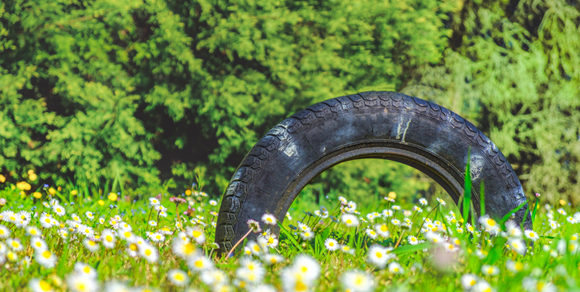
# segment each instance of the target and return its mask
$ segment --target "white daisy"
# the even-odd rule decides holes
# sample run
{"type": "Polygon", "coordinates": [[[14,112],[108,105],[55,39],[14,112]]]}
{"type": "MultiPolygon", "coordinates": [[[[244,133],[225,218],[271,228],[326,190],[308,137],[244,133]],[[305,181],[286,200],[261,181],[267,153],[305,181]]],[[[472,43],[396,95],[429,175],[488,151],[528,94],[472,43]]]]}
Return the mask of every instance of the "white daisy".
{"type": "Polygon", "coordinates": [[[55,206],[54,204],[52,208],[53,210],[57,215],[62,217],[63,216],[66,214],[65,209],[65,208],[60,205],[56,204],[55,206]]]}
{"type": "Polygon", "coordinates": [[[47,245],[45,241],[39,237],[32,237],[31,240],[31,246],[37,251],[42,251],[47,249],[47,245]]]}
{"type": "Polygon", "coordinates": [[[275,216],[271,214],[267,213],[264,213],[261,218],[262,222],[263,222],[268,225],[275,225],[277,224],[277,220],[275,216]]]}
{"type": "Polygon", "coordinates": [[[531,230],[525,230],[524,233],[527,238],[533,241],[535,241],[540,238],[539,237],[537,233],[535,231],[531,230]]]}
{"type": "Polygon", "coordinates": [[[349,214],[343,214],[341,217],[342,222],[348,227],[355,227],[359,225],[359,220],[355,215],[349,214]]]}
{"type": "Polygon", "coordinates": [[[202,254],[195,254],[194,256],[190,257],[187,261],[187,263],[190,269],[194,271],[201,272],[199,271],[212,270],[214,267],[214,263],[204,255],[202,254]]]}
{"type": "Polygon", "coordinates": [[[84,275],[88,277],[95,278],[96,280],[97,274],[96,270],[87,264],[86,264],[82,262],[76,262],[74,266],[74,270],[76,273],[84,275]]]}
{"type": "Polygon", "coordinates": [[[100,249],[99,243],[91,239],[86,238],[82,241],[84,246],[91,252],[95,252],[100,249]]]}
{"type": "Polygon", "coordinates": [[[69,289],[75,292],[93,292],[98,290],[98,284],[95,278],[87,277],[88,276],[81,274],[76,273],[72,273],[67,276],[66,281],[69,289]]]}
{"type": "Polygon", "coordinates": [[[42,266],[46,268],[51,268],[55,266],[57,260],[56,256],[47,249],[43,250],[44,251],[37,250],[35,257],[36,261],[42,266]]]}
{"type": "Polygon", "coordinates": [[[103,246],[110,249],[115,247],[116,242],[116,238],[114,233],[109,229],[104,229],[101,234],[102,242],[103,246]]]}
{"type": "Polygon", "coordinates": [[[391,273],[398,274],[403,274],[404,270],[403,269],[400,265],[399,263],[395,262],[391,262],[388,266],[388,268],[391,273]]]}
{"type": "Polygon", "coordinates": [[[11,233],[9,229],[5,226],[4,225],[0,225],[0,238],[7,238],[9,237],[11,233]]]}
{"type": "Polygon", "coordinates": [[[167,274],[169,279],[173,285],[182,287],[183,286],[187,285],[189,278],[186,273],[181,270],[177,269],[171,269],[167,274]]]}
{"type": "Polygon", "coordinates": [[[470,290],[474,287],[478,280],[477,276],[473,274],[463,274],[461,278],[461,283],[465,291],[466,290],[470,290]]]}
{"type": "Polygon", "coordinates": [[[335,239],[331,238],[327,238],[325,241],[325,246],[329,251],[333,251],[337,250],[340,246],[339,244],[335,239]]]}
{"type": "Polygon", "coordinates": [[[151,263],[155,263],[157,262],[159,258],[159,254],[156,248],[151,245],[147,244],[142,244],[139,248],[139,254],[144,258],[151,263]]]}

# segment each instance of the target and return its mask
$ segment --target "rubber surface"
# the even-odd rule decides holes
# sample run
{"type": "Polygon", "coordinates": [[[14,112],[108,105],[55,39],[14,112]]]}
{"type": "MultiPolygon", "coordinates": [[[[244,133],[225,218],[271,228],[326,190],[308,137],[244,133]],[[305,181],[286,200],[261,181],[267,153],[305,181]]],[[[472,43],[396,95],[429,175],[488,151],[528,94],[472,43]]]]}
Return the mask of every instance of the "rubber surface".
{"type": "MultiPolygon", "coordinates": [[[[334,165],[349,160],[364,158],[379,158],[397,161],[418,169],[433,178],[449,193],[456,203],[463,192],[464,173],[468,157],[468,149],[471,149],[470,170],[473,182],[472,197],[476,211],[480,210],[479,192],[481,182],[485,185],[486,213],[496,219],[501,218],[526,200],[521,184],[511,166],[493,142],[468,121],[451,111],[434,103],[395,92],[366,92],[358,94],[340,97],[315,104],[291,116],[273,128],[248,153],[234,174],[221,202],[215,239],[221,250],[230,250],[237,240],[248,231],[247,219],[259,220],[265,212],[273,213],[281,222],[291,204],[302,189],[312,178],[334,165]]],[[[515,220],[521,223],[528,208],[522,208],[515,215],[515,220]]],[[[531,217],[528,213],[524,228],[531,229],[531,217]]],[[[273,228],[274,232],[279,233],[278,228],[273,228]]]]}

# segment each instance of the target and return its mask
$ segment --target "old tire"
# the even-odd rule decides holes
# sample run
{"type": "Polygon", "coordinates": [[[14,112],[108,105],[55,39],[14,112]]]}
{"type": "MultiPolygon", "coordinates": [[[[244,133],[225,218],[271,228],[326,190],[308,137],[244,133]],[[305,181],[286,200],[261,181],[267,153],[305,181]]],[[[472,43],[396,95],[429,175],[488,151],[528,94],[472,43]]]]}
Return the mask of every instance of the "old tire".
{"type": "MultiPolygon", "coordinates": [[[[479,192],[481,182],[485,185],[485,212],[495,218],[499,218],[526,201],[520,182],[509,163],[495,145],[471,123],[453,112],[434,103],[393,92],[366,92],[332,99],[311,106],[289,117],[273,128],[251,149],[235,172],[221,202],[215,239],[222,250],[230,250],[235,242],[248,231],[247,219],[259,220],[265,212],[273,213],[281,222],[291,204],[302,189],[312,178],[334,165],[349,160],[364,158],[382,158],[400,162],[416,168],[433,178],[449,193],[456,203],[463,192],[464,174],[470,148],[471,175],[473,180],[472,196],[476,210],[480,210],[479,192]]],[[[522,222],[527,208],[522,208],[515,215],[515,220],[522,222]]],[[[524,227],[531,229],[531,222],[528,214],[524,227]]]]}

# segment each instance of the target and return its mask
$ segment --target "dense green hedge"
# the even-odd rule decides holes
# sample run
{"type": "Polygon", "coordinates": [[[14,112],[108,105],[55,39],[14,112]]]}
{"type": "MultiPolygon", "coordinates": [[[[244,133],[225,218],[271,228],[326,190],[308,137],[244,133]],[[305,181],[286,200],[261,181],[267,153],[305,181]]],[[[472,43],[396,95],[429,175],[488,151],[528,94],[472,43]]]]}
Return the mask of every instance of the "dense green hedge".
{"type": "Polygon", "coordinates": [[[406,88],[405,92],[434,100],[476,121],[505,154],[514,167],[529,193],[539,192],[553,201],[564,200],[580,204],[580,105],[580,2],[560,0],[524,0],[514,3],[491,1],[467,1],[461,12],[454,15],[453,24],[454,36],[441,66],[428,66],[419,70],[421,74],[406,88]]]}
{"type": "MultiPolygon", "coordinates": [[[[42,180],[62,184],[70,180],[98,186],[117,177],[127,186],[157,185],[173,176],[192,182],[195,173],[203,174],[210,191],[218,194],[247,150],[280,119],[312,103],[348,93],[372,89],[395,89],[435,101],[473,120],[503,151],[519,174],[528,192],[540,192],[552,199],[574,199],[580,190],[580,83],[580,5],[578,1],[553,0],[489,1],[420,0],[398,1],[220,1],[216,0],[184,1],[27,1],[11,0],[0,3],[0,173],[15,181],[27,176],[27,169],[35,169],[42,180]]],[[[315,188],[333,186],[345,194],[354,185],[356,192],[382,194],[390,190],[408,191],[408,186],[394,181],[393,171],[408,179],[416,176],[416,171],[364,161],[336,168],[316,182],[315,188]]],[[[427,189],[427,184],[414,180],[409,183],[414,189],[427,189]]]]}
{"type": "Polygon", "coordinates": [[[439,61],[452,31],[443,27],[449,14],[461,8],[457,1],[416,0],[404,1],[234,1],[212,0],[168,1],[159,0],[71,1],[36,1],[8,0],[0,4],[0,172],[14,180],[25,177],[28,169],[35,169],[41,178],[61,185],[70,179],[86,184],[100,184],[119,176],[126,185],[157,184],[173,175],[193,180],[194,169],[209,178],[212,185],[223,187],[245,153],[270,128],[286,116],[314,102],[366,89],[394,89],[403,87],[411,78],[412,73],[422,65],[439,61]]]}

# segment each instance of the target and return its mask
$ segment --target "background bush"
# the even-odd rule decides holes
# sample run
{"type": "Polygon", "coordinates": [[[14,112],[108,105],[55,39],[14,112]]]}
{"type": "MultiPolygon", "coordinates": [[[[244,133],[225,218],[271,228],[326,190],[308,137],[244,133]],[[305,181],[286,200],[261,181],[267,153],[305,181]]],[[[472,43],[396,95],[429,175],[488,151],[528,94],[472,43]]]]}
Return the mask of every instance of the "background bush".
{"type": "Polygon", "coordinates": [[[417,66],[439,60],[450,31],[441,28],[446,14],[453,6],[453,2],[431,1],[388,2],[379,1],[147,1],[118,0],[112,1],[6,1],[1,4],[0,81],[1,102],[0,127],[2,173],[18,179],[30,168],[35,168],[43,179],[51,179],[60,185],[70,178],[89,184],[99,184],[118,176],[129,185],[155,184],[174,175],[193,180],[193,171],[206,172],[214,188],[224,187],[237,164],[254,143],[279,121],[288,115],[315,102],[357,91],[366,86],[395,89],[405,83],[417,66]]]}
{"type": "MultiPolygon", "coordinates": [[[[128,186],[177,186],[169,180],[175,178],[181,188],[195,180],[196,173],[209,192],[219,195],[245,153],[276,123],[296,111],[317,101],[365,90],[396,90],[433,100],[464,115],[478,125],[508,157],[528,190],[546,193],[553,199],[570,196],[580,188],[578,167],[580,123],[579,115],[579,1],[491,1],[427,0],[391,1],[233,1],[205,0],[191,1],[131,0],[101,1],[31,1],[9,0],[0,4],[0,172],[14,180],[27,177],[27,169],[36,169],[42,180],[62,184],[72,181],[95,186],[109,185],[115,178],[128,186]]],[[[335,167],[313,184],[313,189],[334,187],[344,193],[357,186],[359,195],[414,190],[425,191],[433,187],[418,172],[393,164],[359,160],[354,167],[335,167]]]]}
{"type": "Polygon", "coordinates": [[[541,1],[522,0],[517,3],[512,2],[482,1],[467,2],[460,13],[453,15],[454,34],[441,65],[423,67],[405,92],[436,101],[473,120],[498,146],[513,166],[528,193],[540,192],[553,201],[563,199],[576,204],[580,203],[580,168],[578,164],[580,160],[580,54],[580,1],[545,0],[541,1]]]}

